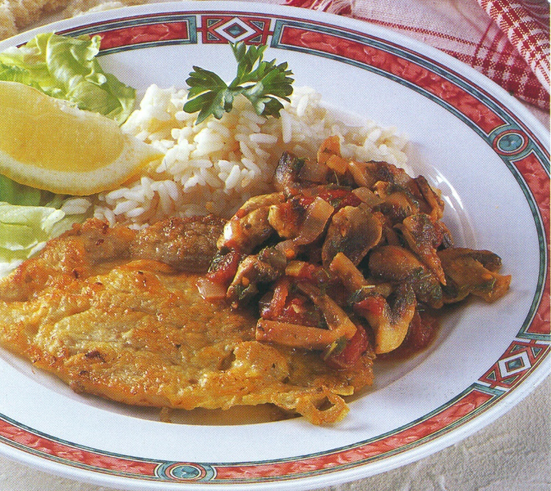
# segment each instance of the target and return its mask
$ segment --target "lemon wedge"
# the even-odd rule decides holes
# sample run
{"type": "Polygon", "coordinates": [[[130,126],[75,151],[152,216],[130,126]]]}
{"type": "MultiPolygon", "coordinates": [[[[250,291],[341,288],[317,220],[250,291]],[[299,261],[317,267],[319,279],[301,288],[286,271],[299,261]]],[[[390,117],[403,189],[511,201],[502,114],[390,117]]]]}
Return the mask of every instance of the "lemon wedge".
{"type": "Polygon", "coordinates": [[[0,82],[0,173],[19,183],[60,194],[87,195],[115,188],[133,176],[144,166],[154,160],[161,158],[162,154],[154,148],[123,132],[116,122],[102,115],[78,109],[67,102],[50,97],[31,87],[15,82],[0,82]]]}

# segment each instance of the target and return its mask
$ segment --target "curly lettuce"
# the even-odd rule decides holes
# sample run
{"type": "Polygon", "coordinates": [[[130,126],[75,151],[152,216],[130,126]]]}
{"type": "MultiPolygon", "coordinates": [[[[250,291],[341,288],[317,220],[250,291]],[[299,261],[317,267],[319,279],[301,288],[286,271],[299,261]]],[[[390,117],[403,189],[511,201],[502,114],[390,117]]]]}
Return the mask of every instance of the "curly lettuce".
{"type": "Polygon", "coordinates": [[[113,75],[103,71],[97,59],[101,41],[99,36],[90,37],[86,35],[75,37],[64,36],[53,33],[43,33],[36,36],[23,46],[9,48],[0,54],[0,80],[18,82],[35,87],[50,96],[72,102],[80,109],[97,112],[114,120],[120,124],[124,123],[134,108],[136,93],[135,89],[124,84],[113,75]]]}

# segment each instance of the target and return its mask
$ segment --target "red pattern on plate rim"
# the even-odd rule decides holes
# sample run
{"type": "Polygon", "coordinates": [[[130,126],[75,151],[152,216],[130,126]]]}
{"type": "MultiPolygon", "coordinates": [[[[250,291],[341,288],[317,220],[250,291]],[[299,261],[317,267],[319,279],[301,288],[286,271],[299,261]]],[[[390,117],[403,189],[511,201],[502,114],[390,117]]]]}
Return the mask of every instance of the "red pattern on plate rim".
{"type": "Polygon", "coordinates": [[[147,25],[136,26],[131,28],[124,28],[107,30],[99,33],[101,40],[101,49],[105,50],[149,43],[155,43],[164,41],[189,40],[189,26],[187,22],[171,22],[169,23],[158,23],[147,25]]]}
{"type": "Polygon", "coordinates": [[[505,121],[494,112],[460,87],[451,83],[442,76],[426,68],[394,54],[354,40],[342,38],[332,34],[310,31],[302,27],[285,27],[281,39],[282,44],[315,51],[362,63],[397,77],[429,92],[434,96],[455,108],[483,130],[487,134],[497,127],[504,125],[505,121]]]}
{"type": "Polygon", "coordinates": [[[215,15],[202,15],[202,28],[201,26],[203,44],[226,44],[229,40],[233,41],[237,39],[248,44],[267,44],[267,40],[270,34],[271,19],[264,16],[255,16],[245,15],[237,17],[244,27],[246,26],[247,31],[243,30],[234,34],[231,31],[231,27],[235,25],[236,16],[232,14],[227,14],[220,12],[215,15]]]}
{"type": "MultiPolygon", "coordinates": [[[[452,429],[458,420],[471,417],[494,397],[490,394],[475,389],[468,392],[453,404],[425,419],[401,431],[368,443],[314,457],[271,463],[255,463],[244,465],[214,465],[216,480],[225,481],[249,481],[278,476],[299,477],[307,473],[330,470],[336,467],[361,465],[367,460],[374,460],[396,451],[406,451],[409,446],[428,437],[434,438],[452,429]]],[[[29,430],[0,419],[0,436],[13,446],[52,460],[88,467],[97,472],[113,473],[128,477],[155,477],[160,464],[157,462],[113,455],[60,442],[48,437],[39,435],[29,430]]],[[[167,472],[162,477],[176,481],[189,481],[167,472]]],[[[200,465],[194,464],[198,469],[200,465]]]]}
{"type": "Polygon", "coordinates": [[[494,397],[490,394],[476,390],[472,390],[451,405],[430,417],[396,433],[359,446],[310,458],[304,458],[298,461],[284,462],[273,464],[257,464],[217,468],[217,479],[235,479],[245,475],[249,477],[264,477],[300,475],[306,472],[329,470],[336,467],[348,467],[352,465],[360,465],[368,460],[373,461],[382,456],[398,451],[406,451],[410,445],[429,437],[434,438],[446,431],[450,431],[458,420],[471,416],[494,397]]]}
{"type": "Polygon", "coordinates": [[[0,436],[3,442],[13,447],[41,457],[66,463],[83,464],[88,467],[106,472],[114,471],[121,474],[149,476],[153,475],[157,464],[152,462],[136,460],[134,457],[124,458],[101,452],[96,452],[58,441],[54,438],[40,435],[19,425],[0,418],[0,436]]]}

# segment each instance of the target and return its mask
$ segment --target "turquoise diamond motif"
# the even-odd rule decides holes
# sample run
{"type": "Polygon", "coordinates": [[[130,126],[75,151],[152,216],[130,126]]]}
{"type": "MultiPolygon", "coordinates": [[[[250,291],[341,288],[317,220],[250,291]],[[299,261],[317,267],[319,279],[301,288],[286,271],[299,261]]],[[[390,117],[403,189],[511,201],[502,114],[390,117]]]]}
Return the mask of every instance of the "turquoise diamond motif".
{"type": "Polygon", "coordinates": [[[256,34],[256,30],[246,24],[243,20],[237,17],[234,17],[222,25],[218,26],[214,31],[219,35],[228,41],[234,43],[239,41],[244,40],[248,37],[256,34]]]}

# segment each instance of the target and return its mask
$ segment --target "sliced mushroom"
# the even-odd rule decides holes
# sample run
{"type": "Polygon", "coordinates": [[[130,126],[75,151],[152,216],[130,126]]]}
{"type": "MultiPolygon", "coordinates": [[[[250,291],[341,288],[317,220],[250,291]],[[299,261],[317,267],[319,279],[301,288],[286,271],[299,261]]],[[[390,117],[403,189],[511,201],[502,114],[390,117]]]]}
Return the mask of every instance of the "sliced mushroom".
{"type": "Polygon", "coordinates": [[[356,327],[342,308],[328,295],[322,292],[316,287],[309,283],[297,283],[298,289],[308,296],[315,305],[319,307],[323,314],[326,322],[330,330],[339,332],[341,337],[348,339],[352,338],[356,331],[356,327]]]}
{"type": "Polygon", "coordinates": [[[401,283],[394,293],[394,301],[390,305],[383,296],[378,294],[368,295],[360,301],[354,304],[354,308],[355,312],[365,317],[368,322],[373,329],[375,334],[375,354],[387,353],[394,350],[400,346],[406,337],[410,324],[415,314],[417,304],[414,292],[409,283],[401,283]]]}
{"type": "Polygon", "coordinates": [[[269,207],[268,221],[280,238],[285,239],[290,239],[298,235],[300,226],[306,214],[306,209],[300,205],[297,201],[292,199],[280,204],[273,205],[269,207]]]}
{"type": "Polygon", "coordinates": [[[274,186],[276,190],[284,192],[286,196],[292,196],[299,193],[304,189],[316,184],[323,184],[327,182],[327,177],[330,170],[325,163],[308,159],[298,158],[290,152],[284,152],[281,157],[276,168],[274,176],[274,186]]]}
{"type": "Polygon", "coordinates": [[[414,180],[426,204],[426,208],[425,212],[431,216],[435,220],[439,220],[443,217],[444,203],[440,196],[429,184],[425,177],[419,176],[414,180]]]}
{"type": "Polygon", "coordinates": [[[352,207],[354,206],[345,206],[333,215],[326,236],[322,249],[322,262],[327,268],[335,256],[340,252],[344,253],[354,264],[358,265],[368,252],[371,249],[379,243],[382,237],[382,224],[376,215],[372,213],[364,206],[352,207]]]}
{"type": "Polygon", "coordinates": [[[286,258],[278,251],[274,248],[267,248],[257,255],[249,255],[239,263],[237,271],[226,292],[226,297],[231,303],[234,308],[249,301],[258,291],[259,284],[273,282],[282,276],[285,272],[286,258]]]}
{"type": "Polygon", "coordinates": [[[410,251],[402,247],[391,245],[378,247],[371,252],[369,258],[369,270],[374,277],[384,280],[397,283],[407,281],[412,287],[418,300],[428,304],[434,308],[440,308],[442,305],[442,289],[440,283],[431,271],[410,251]]]}
{"type": "Polygon", "coordinates": [[[256,247],[264,242],[274,231],[268,220],[270,206],[283,202],[283,195],[280,193],[271,193],[273,194],[263,195],[249,199],[235,214],[226,224],[224,228],[223,233],[217,243],[218,250],[233,249],[246,254],[251,253],[256,247]]]}
{"type": "Polygon", "coordinates": [[[386,297],[390,295],[392,291],[392,286],[388,283],[382,283],[369,281],[347,256],[342,253],[338,253],[334,258],[329,266],[329,271],[338,277],[348,292],[353,295],[354,301],[364,298],[366,294],[378,293],[386,297]]]}
{"type": "Polygon", "coordinates": [[[423,262],[434,274],[440,283],[445,285],[446,281],[440,260],[437,254],[437,248],[442,244],[444,237],[444,233],[437,223],[434,222],[429,215],[423,213],[419,213],[405,218],[402,223],[396,226],[402,232],[403,236],[411,250],[418,255],[423,262]]]}
{"type": "Polygon", "coordinates": [[[329,329],[290,323],[277,320],[261,319],[257,322],[256,337],[257,341],[268,341],[295,348],[322,350],[328,349],[335,343],[345,342],[353,338],[357,331],[357,327],[343,310],[328,295],[324,294],[316,287],[308,283],[297,283],[298,289],[308,296],[312,301],[322,312],[327,325],[329,329]]]}
{"type": "Polygon", "coordinates": [[[334,208],[326,201],[318,195],[308,207],[303,221],[298,229],[296,237],[291,238],[277,244],[276,248],[280,251],[285,254],[289,260],[295,257],[300,247],[308,245],[316,241],[325,230],[333,212],[334,208]]]}
{"type": "Polygon", "coordinates": [[[337,275],[345,287],[350,292],[354,292],[368,285],[368,283],[365,277],[352,261],[343,253],[339,252],[335,256],[329,265],[329,269],[332,273],[337,275]]]}
{"type": "Polygon", "coordinates": [[[374,208],[381,211],[393,225],[401,222],[408,216],[418,213],[420,209],[417,199],[405,188],[400,187],[384,181],[378,181],[373,187],[375,194],[381,199],[381,203],[374,208]]]}
{"type": "Polygon", "coordinates": [[[257,341],[271,342],[294,348],[299,348],[313,350],[324,350],[336,342],[341,338],[341,333],[337,331],[279,321],[274,321],[266,319],[259,319],[257,323],[255,336],[257,341]]]}
{"type": "Polygon", "coordinates": [[[474,250],[466,248],[450,248],[437,252],[448,280],[448,284],[444,291],[444,303],[452,303],[461,301],[470,294],[483,298],[486,302],[492,302],[502,297],[508,291],[511,279],[509,275],[505,276],[497,273],[501,266],[501,258],[492,252],[484,250],[474,250]]]}

